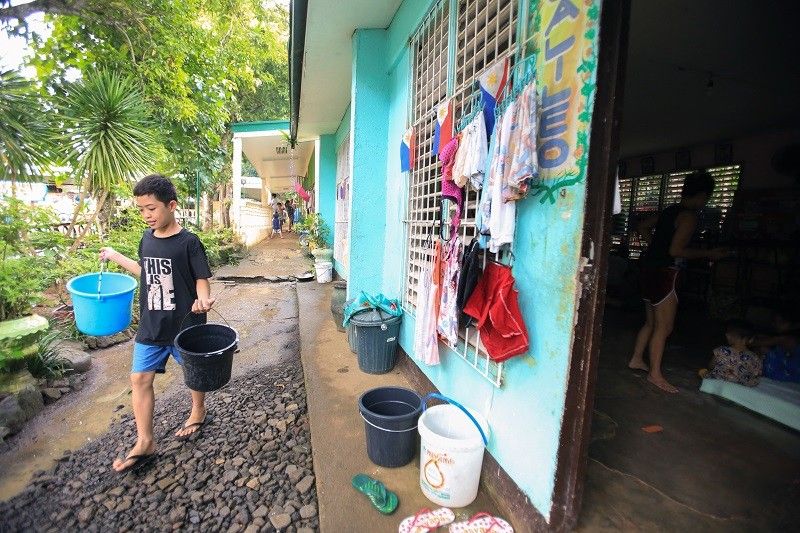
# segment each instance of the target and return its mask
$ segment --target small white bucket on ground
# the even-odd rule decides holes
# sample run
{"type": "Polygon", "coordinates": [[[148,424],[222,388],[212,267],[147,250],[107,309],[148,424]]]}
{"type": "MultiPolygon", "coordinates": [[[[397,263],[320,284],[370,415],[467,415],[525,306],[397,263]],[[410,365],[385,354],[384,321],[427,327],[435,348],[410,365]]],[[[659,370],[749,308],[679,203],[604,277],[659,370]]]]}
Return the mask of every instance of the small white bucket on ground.
{"type": "Polygon", "coordinates": [[[333,264],[330,262],[315,262],[316,276],[318,283],[328,283],[332,281],[333,264]]]}
{"type": "MultiPolygon", "coordinates": [[[[418,422],[418,430],[421,436],[420,459],[420,486],[424,495],[437,505],[453,508],[466,506],[473,502],[477,495],[485,445],[483,438],[475,423],[458,406],[447,404],[426,408],[418,422]]],[[[488,438],[489,430],[486,420],[479,415],[469,410],[488,438]]]]}

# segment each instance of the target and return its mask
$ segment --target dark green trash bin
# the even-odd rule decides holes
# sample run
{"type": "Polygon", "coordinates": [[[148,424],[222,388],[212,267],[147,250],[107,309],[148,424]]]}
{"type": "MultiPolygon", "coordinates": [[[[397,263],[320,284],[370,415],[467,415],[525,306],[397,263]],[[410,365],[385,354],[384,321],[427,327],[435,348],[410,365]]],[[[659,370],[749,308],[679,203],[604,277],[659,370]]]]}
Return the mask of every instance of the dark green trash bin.
{"type": "Polygon", "coordinates": [[[395,365],[400,327],[402,316],[394,316],[375,308],[375,310],[357,314],[350,319],[350,328],[356,327],[356,344],[359,367],[363,372],[371,374],[382,374],[391,371],[395,365]]]}

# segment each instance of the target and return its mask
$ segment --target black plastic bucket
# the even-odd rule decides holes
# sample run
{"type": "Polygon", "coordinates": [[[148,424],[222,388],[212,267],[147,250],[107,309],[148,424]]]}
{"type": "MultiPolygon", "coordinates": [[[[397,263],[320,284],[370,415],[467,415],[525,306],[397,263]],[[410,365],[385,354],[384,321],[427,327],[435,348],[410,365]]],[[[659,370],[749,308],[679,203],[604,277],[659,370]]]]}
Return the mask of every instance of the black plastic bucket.
{"type": "Polygon", "coordinates": [[[188,388],[195,391],[208,392],[217,390],[227,384],[231,377],[233,355],[238,345],[238,333],[231,327],[219,324],[201,324],[184,329],[177,335],[174,341],[183,361],[184,380],[188,388]]]}
{"type": "Polygon", "coordinates": [[[378,387],[363,393],[359,399],[359,410],[365,422],[366,443],[368,456],[374,464],[385,467],[401,467],[411,462],[416,455],[417,443],[417,422],[422,412],[423,401],[419,394],[411,390],[398,387],[378,387]]]}

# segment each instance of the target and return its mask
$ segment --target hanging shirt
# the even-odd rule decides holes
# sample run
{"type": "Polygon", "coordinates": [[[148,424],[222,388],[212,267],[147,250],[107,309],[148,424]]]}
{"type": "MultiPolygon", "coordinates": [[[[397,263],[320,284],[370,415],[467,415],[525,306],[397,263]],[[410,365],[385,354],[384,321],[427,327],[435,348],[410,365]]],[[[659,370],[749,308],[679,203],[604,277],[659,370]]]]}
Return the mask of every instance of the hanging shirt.
{"type": "Polygon", "coordinates": [[[506,166],[510,164],[509,145],[515,123],[515,115],[517,108],[517,101],[510,103],[502,116],[501,127],[496,142],[496,147],[490,169],[489,185],[490,189],[490,214],[489,227],[490,235],[489,248],[491,252],[496,253],[502,246],[513,242],[515,227],[516,205],[514,201],[506,202],[503,197],[505,185],[506,166]]]}
{"type": "Polygon", "coordinates": [[[484,175],[488,150],[486,138],[486,131],[483,113],[479,112],[475,116],[460,134],[459,146],[452,174],[453,181],[460,187],[464,187],[469,181],[476,190],[481,189],[484,175]]]}
{"type": "Polygon", "coordinates": [[[183,328],[204,323],[207,315],[190,313],[192,305],[197,298],[196,283],[197,279],[207,279],[212,276],[204,247],[197,236],[185,229],[174,235],[162,238],[154,236],[151,228],[144,232],[139,247],[139,262],[141,266],[140,285],[140,317],[136,341],[142,344],[161,346],[172,345],[183,323],[183,328]]]}
{"type": "Polygon", "coordinates": [[[514,286],[514,279],[510,267],[489,261],[486,265],[484,273],[467,303],[464,312],[476,319],[476,326],[480,333],[480,340],[484,345],[490,358],[499,363],[529,350],[529,342],[526,327],[518,303],[518,294],[514,286]]]}
{"type": "Polygon", "coordinates": [[[439,355],[437,329],[438,312],[439,282],[438,275],[434,277],[434,268],[438,268],[438,260],[435,256],[440,252],[439,244],[431,245],[431,251],[434,255],[432,262],[427,264],[421,271],[418,286],[414,336],[414,353],[417,358],[428,365],[436,365],[440,363],[439,355]]]}
{"type": "Polygon", "coordinates": [[[507,202],[523,198],[527,195],[530,182],[538,172],[538,163],[536,141],[537,126],[536,115],[536,83],[532,81],[523,90],[516,101],[513,123],[508,140],[508,155],[503,177],[503,199],[507,202]]]}
{"type": "Polygon", "coordinates": [[[442,339],[452,348],[456,347],[458,340],[458,327],[460,311],[457,304],[457,297],[459,280],[462,246],[460,238],[457,236],[444,246],[442,265],[442,291],[437,330],[442,339]]]}

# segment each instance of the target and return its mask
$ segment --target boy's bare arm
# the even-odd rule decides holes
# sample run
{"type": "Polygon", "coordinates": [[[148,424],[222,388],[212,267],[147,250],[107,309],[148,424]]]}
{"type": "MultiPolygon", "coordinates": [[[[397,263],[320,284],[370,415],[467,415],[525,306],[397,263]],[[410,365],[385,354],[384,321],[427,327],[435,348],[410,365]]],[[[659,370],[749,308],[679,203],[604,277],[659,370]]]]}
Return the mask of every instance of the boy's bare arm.
{"type": "Polygon", "coordinates": [[[210,296],[210,283],[208,279],[197,279],[196,284],[197,300],[193,303],[192,312],[199,313],[204,313],[210,310],[216,300],[210,296]]]}
{"type": "Polygon", "coordinates": [[[110,247],[105,247],[100,249],[100,260],[109,260],[119,265],[123,268],[137,277],[139,277],[141,272],[141,265],[136,261],[127,257],[110,247]]]}

